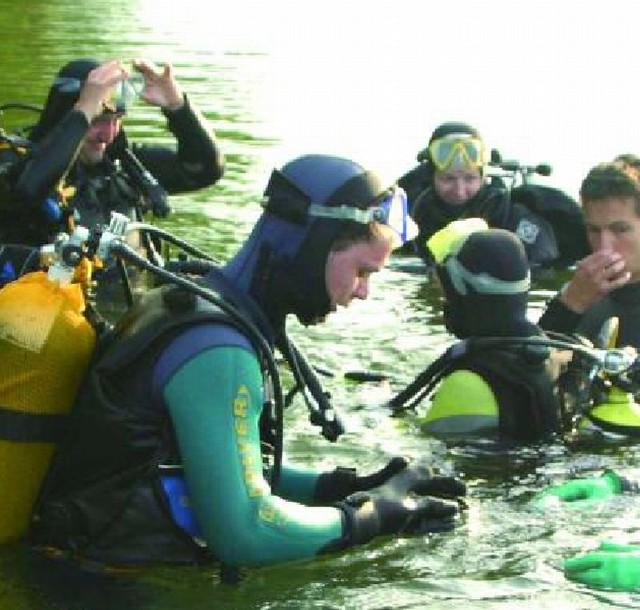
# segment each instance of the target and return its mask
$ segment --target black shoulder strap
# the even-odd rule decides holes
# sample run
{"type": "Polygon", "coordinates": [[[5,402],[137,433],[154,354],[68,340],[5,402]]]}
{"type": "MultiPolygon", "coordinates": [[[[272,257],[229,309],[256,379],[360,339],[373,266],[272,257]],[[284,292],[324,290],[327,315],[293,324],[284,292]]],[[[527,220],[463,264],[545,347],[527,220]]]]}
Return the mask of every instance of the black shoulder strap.
{"type": "Polygon", "coordinates": [[[468,352],[468,343],[465,341],[459,341],[451,346],[434,361],[425,368],[407,387],[402,390],[388,402],[387,406],[392,410],[393,414],[412,409],[421,401],[429,395],[440,380],[454,367],[456,362],[468,352]]]}
{"type": "Polygon", "coordinates": [[[108,332],[101,338],[97,354],[97,365],[102,372],[109,373],[135,361],[139,356],[152,342],[172,329],[187,324],[210,320],[231,322],[225,314],[213,307],[201,306],[194,295],[177,286],[167,284],[146,292],[130,311],[123,316],[116,327],[108,332]]]}
{"type": "Polygon", "coordinates": [[[55,443],[60,439],[65,429],[68,414],[54,414],[19,411],[13,408],[0,405],[0,440],[6,441],[21,442],[55,443]]]}

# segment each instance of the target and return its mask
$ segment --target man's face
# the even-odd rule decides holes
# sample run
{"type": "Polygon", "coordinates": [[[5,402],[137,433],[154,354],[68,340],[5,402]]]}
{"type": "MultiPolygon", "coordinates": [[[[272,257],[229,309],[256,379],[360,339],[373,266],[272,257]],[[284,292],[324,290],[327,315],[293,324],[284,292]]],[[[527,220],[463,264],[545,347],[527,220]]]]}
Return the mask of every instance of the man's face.
{"type": "Polygon", "coordinates": [[[626,270],[631,273],[631,281],[640,281],[640,218],[635,211],[634,200],[630,198],[611,197],[603,200],[583,202],[583,206],[588,239],[593,251],[611,251],[616,252],[622,256],[626,264],[626,270]]]}
{"type": "Polygon", "coordinates": [[[92,122],[83,142],[79,155],[79,159],[87,165],[94,165],[100,163],[104,157],[107,146],[113,142],[118,134],[121,126],[121,114],[104,113],[98,117],[92,122]]]}
{"type": "Polygon", "coordinates": [[[435,191],[444,202],[453,206],[459,206],[463,205],[477,193],[482,185],[482,177],[479,169],[471,168],[465,169],[455,169],[444,171],[436,171],[434,175],[434,183],[435,191]]]}
{"type": "Polygon", "coordinates": [[[325,276],[328,294],[331,301],[331,311],[336,311],[339,306],[347,307],[354,298],[363,299],[368,298],[370,278],[372,274],[381,270],[388,261],[392,250],[392,241],[390,237],[381,234],[368,241],[362,241],[356,242],[340,250],[330,252],[327,261],[325,276]]]}

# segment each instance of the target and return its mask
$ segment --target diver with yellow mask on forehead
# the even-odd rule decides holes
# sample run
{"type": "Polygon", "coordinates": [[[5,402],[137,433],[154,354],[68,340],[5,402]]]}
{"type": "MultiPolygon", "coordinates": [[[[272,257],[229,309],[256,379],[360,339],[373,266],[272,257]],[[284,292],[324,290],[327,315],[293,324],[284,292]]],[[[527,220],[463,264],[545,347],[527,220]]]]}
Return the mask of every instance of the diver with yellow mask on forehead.
{"type": "Polygon", "coordinates": [[[530,265],[535,268],[549,266],[559,255],[553,228],[547,221],[522,205],[511,200],[511,192],[503,185],[487,180],[485,169],[489,160],[484,141],[477,129],[464,122],[446,122],[437,127],[432,134],[427,145],[417,156],[419,166],[398,180],[398,184],[408,192],[412,215],[421,232],[414,243],[417,253],[429,263],[433,262],[424,244],[429,237],[452,221],[466,218],[477,217],[485,219],[490,227],[503,228],[516,233],[524,245],[530,265]]]}

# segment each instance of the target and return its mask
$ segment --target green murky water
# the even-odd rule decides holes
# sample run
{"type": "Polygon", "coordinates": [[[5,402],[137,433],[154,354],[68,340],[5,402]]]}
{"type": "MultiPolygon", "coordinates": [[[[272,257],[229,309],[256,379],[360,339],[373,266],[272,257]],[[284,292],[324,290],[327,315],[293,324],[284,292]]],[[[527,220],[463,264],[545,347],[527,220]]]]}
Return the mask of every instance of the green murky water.
{"type": "MultiPolygon", "coordinates": [[[[350,608],[377,610],[385,608],[489,609],[638,607],[638,596],[593,592],[564,580],[561,559],[606,537],[632,538],[640,527],[640,503],[622,496],[582,514],[572,510],[551,514],[539,513],[528,504],[532,493],[571,470],[595,470],[605,465],[629,470],[638,467],[639,450],[635,446],[576,448],[557,446],[534,447],[497,455],[476,447],[449,447],[421,435],[411,418],[392,419],[377,406],[435,357],[450,341],[442,325],[436,288],[422,276],[417,259],[397,258],[375,279],[372,298],[334,316],[324,327],[304,330],[292,324],[294,336],[313,361],[336,374],[326,382],[347,423],[348,433],[336,444],[327,443],[308,422],[302,403],[296,402],[287,413],[287,453],[292,460],[329,467],[355,463],[363,470],[378,466],[392,454],[431,455],[434,463],[463,475],[470,485],[469,509],[456,531],[427,537],[378,542],[337,556],[250,572],[238,589],[221,585],[215,569],[157,569],[131,576],[93,576],[41,561],[20,545],[0,548],[0,610],[94,610],[137,609],[144,610],[350,608]],[[343,371],[365,369],[388,373],[390,383],[356,384],[344,380],[343,371]]],[[[356,116],[344,117],[336,111],[349,95],[357,105],[377,104],[375,95],[359,97],[371,73],[345,52],[343,59],[354,69],[351,78],[330,69],[337,56],[317,52],[307,60],[313,82],[294,70],[287,54],[309,52],[300,33],[300,13],[293,2],[222,2],[218,3],[111,0],[32,0],[22,3],[0,0],[2,24],[0,103],[17,100],[41,104],[53,74],[65,61],[80,56],[142,58],[172,61],[183,86],[213,124],[227,157],[227,172],[220,184],[195,194],[174,198],[175,214],[161,225],[225,260],[247,234],[260,209],[257,203],[270,169],[289,150],[318,153],[330,145],[349,154],[364,131],[356,116]],[[296,106],[302,88],[322,97],[322,109],[296,106]],[[296,133],[296,126],[317,123],[318,141],[310,139],[311,130],[296,133]],[[263,36],[262,19],[272,36],[263,36]],[[351,118],[354,133],[344,129],[351,118]]],[[[159,113],[134,106],[125,124],[132,140],[166,141],[159,113]]],[[[544,298],[559,286],[563,277],[553,276],[537,282],[530,315],[538,316],[544,298]]],[[[395,158],[392,143],[384,143],[394,172],[412,161],[400,145],[395,158]]],[[[8,129],[30,119],[9,113],[0,119],[8,129]]],[[[369,130],[359,149],[363,154],[373,146],[382,146],[369,130]]],[[[384,98],[387,105],[374,119],[380,123],[393,114],[392,98],[384,98]]],[[[415,110],[404,122],[425,123],[415,110]]],[[[321,16],[321,4],[311,3],[312,16],[321,16]]],[[[363,33],[353,25],[354,48],[363,33]]],[[[400,95],[398,114],[406,108],[400,95]]],[[[350,31],[342,24],[338,34],[350,31]]]]}

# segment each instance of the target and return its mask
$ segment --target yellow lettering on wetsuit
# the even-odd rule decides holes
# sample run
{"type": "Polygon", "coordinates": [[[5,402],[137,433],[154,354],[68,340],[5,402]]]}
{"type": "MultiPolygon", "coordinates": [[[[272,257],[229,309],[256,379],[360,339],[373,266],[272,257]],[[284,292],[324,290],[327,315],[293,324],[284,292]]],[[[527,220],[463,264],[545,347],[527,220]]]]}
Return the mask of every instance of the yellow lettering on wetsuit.
{"type": "Polygon", "coordinates": [[[265,494],[263,479],[255,465],[254,452],[251,444],[247,438],[250,429],[247,420],[248,408],[250,404],[250,396],[248,388],[244,385],[240,385],[238,389],[233,403],[234,425],[237,437],[237,448],[243,472],[243,479],[250,497],[258,497],[265,494]]]}
{"type": "Polygon", "coordinates": [[[236,417],[246,418],[247,412],[247,408],[249,404],[249,397],[247,387],[242,385],[239,389],[233,404],[234,409],[234,413],[236,417]]]}
{"type": "MultiPolygon", "coordinates": [[[[262,475],[262,455],[256,455],[255,447],[248,437],[251,429],[247,420],[250,403],[249,389],[244,385],[240,385],[233,402],[234,427],[236,432],[236,443],[239,459],[242,469],[243,479],[249,496],[255,498],[268,495],[269,491],[262,475]]],[[[286,514],[275,505],[272,498],[267,497],[259,503],[258,516],[262,521],[276,527],[284,527],[288,520],[286,514]]]]}
{"type": "Polygon", "coordinates": [[[259,517],[261,520],[277,527],[284,527],[288,521],[287,517],[279,507],[270,503],[270,499],[266,498],[261,504],[259,510],[259,517]]]}

